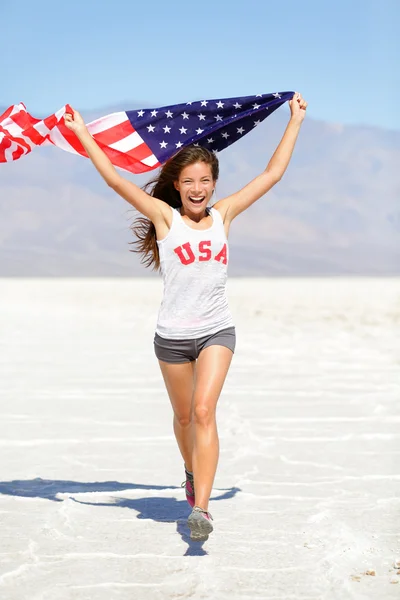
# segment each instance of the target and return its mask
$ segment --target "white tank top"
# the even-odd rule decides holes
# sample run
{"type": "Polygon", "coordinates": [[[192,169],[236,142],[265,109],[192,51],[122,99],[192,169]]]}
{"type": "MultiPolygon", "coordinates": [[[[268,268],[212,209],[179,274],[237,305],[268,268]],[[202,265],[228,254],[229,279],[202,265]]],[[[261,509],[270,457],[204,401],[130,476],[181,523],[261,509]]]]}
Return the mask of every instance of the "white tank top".
{"type": "Polygon", "coordinates": [[[228,306],[225,289],[226,285],[229,256],[228,240],[225,234],[222,217],[216,209],[210,208],[209,212],[214,220],[211,227],[205,230],[193,229],[185,223],[178,209],[172,209],[172,221],[170,229],[166,237],[157,242],[160,255],[161,272],[164,284],[164,294],[158,316],[156,331],[161,337],[168,339],[194,339],[215,333],[223,329],[234,325],[228,306]]]}

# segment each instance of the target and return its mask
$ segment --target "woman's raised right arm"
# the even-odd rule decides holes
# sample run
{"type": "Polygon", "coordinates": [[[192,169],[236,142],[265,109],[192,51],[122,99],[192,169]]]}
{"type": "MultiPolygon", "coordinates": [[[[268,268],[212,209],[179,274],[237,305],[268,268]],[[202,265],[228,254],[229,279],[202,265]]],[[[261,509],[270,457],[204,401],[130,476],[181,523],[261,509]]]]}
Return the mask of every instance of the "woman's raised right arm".
{"type": "Polygon", "coordinates": [[[77,136],[95,167],[107,184],[111,188],[141,213],[148,218],[155,224],[159,219],[164,219],[162,210],[168,205],[162,201],[148,194],[135,184],[126,179],[119,174],[109,159],[90,134],[86,127],[82,117],[77,111],[73,110],[73,115],[69,113],[65,114],[64,118],[66,127],[74,132],[77,136]]]}

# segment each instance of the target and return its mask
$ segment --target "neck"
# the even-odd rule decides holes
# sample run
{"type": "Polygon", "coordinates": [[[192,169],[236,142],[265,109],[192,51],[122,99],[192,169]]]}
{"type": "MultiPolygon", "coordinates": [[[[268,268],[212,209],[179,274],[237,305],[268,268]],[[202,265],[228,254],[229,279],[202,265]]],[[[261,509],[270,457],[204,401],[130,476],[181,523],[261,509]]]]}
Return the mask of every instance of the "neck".
{"type": "Polygon", "coordinates": [[[197,223],[198,223],[204,218],[208,216],[209,212],[208,206],[203,212],[194,214],[190,211],[185,210],[183,206],[183,204],[179,209],[181,216],[186,216],[191,220],[197,223]]]}

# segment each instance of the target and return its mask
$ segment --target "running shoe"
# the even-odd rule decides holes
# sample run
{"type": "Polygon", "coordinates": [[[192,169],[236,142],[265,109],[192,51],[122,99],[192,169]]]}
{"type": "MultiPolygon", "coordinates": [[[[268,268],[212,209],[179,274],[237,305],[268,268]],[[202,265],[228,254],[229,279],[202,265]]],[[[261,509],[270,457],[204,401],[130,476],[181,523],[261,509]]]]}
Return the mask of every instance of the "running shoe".
{"type": "Polygon", "coordinates": [[[192,540],[201,541],[206,541],[213,530],[213,526],[211,522],[213,519],[210,513],[197,506],[194,506],[193,510],[188,519],[188,525],[191,531],[191,535],[190,536],[192,540]]]}
{"type": "Polygon", "coordinates": [[[194,486],[193,473],[187,471],[186,466],[185,468],[186,479],[183,483],[182,481],[181,487],[185,487],[186,498],[190,506],[193,508],[195,504],[195,497],[194,486]]]}

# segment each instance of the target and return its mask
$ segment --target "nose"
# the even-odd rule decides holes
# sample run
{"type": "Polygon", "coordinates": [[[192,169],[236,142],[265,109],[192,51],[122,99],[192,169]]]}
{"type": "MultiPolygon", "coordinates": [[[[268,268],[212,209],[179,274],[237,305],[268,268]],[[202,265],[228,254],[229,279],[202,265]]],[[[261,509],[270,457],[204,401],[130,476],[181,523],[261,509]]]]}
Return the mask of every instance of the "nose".
{"type": "Polygon", "coordinates": [[[192,186],[192,192],[197,195],[198,194],[200,193],[202,188],[200,183],[194,183],[192,186]]]}

